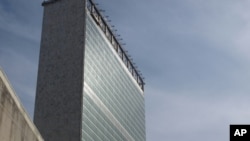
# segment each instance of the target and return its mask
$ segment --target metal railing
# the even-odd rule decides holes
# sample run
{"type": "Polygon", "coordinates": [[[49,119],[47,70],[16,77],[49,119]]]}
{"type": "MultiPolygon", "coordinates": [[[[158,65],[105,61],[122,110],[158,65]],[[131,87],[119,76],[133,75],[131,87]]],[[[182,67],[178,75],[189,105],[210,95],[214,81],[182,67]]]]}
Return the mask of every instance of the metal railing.
{"type": "Polygon", "coordinates": [[[138,84],[144,92],[144,88],[145,82],[144,84],[144,79],[136,68],[134,64],[129,57],[126,52],[122,47],[115,35],[112,31],[106,20],[105,20],[101,14],[100,10],[98,10],[95,3],[91,0],[87,0],[87,8],[89,11],[94,20],[101,29],[106,36],[108,40],[109,40],[113,47],[116,51],[124,63],[127,67],[129,71],[137,82],[138,84]]]}

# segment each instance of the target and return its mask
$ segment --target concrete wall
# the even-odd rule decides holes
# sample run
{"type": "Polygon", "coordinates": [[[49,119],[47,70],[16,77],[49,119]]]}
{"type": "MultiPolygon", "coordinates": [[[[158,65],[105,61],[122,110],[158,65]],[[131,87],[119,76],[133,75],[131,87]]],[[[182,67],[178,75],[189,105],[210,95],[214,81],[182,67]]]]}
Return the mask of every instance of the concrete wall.
{"type": "Polygon", "coordinates": [[[43,141],[43,140],[40,134],[33,123],[28,116],[19,100],[15,94],[15,93],[6,77],[0,67],[0,141],[43,141]]]}

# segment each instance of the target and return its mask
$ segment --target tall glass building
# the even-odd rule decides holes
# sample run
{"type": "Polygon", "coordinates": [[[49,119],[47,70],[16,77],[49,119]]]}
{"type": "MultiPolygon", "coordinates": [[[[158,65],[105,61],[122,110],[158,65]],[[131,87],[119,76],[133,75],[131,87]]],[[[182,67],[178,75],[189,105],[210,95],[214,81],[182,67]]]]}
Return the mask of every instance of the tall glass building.
{"type": "Polygon", "coordinates": [[[44,9],[43,26],[40,53],[36,100],[35,108],[34,121],[39,130],[46,141],[128,141],[146,141],[145,130],[144,87],[144,83],[142,78],[108,25],[94,4],[91,0],[50,0],[43,3],[44,9]]]}

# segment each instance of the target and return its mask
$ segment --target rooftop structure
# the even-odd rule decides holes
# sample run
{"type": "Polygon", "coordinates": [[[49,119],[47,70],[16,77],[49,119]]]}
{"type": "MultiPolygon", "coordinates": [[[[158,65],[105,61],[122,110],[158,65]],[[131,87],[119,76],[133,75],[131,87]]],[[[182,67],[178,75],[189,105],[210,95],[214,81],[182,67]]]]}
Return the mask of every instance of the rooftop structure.
{"type": "MultiPolygon", "coordinates": [[[[135,65],[135,63],[133,63],[131,59],[127,53],[122,46],[122,45],[119,41],[109,25],[98,9],[95,3],[91,0],[87,0],[86,2],[87,8],[91,14],[91,15],[97,24],[102,30],[112,45],[123,61],[134,78],[137,82],[141,88],[143,90],[144,90],[144,86],[145,84],[144,79],[142,76],[142,75],[135,65]]],[[[41,4],[44,6],[55,3],[56,2],[61,0],[47,0],[49,1],[45,1],[41,4]]]]}

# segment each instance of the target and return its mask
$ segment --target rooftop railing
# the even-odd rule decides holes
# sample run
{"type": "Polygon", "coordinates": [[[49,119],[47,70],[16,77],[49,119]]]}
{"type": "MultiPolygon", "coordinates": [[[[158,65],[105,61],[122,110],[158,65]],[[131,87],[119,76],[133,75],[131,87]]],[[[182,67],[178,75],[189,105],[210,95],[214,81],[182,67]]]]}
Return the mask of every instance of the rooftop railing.
{"type": "Polygon", "coordinates": [[[136,81],[143,91],[144,91],[144,87],[145,83],[144,84],[144,79],[137,69],[132,61],[129,57],[125,50],[123,48],[113,32],[107,22],[103,17],[100,11],[96,6],[96,4],[91,0],[87,0],[87,8],[89,11],[94,20],[106,36],[108,40],[109,40],[113,47],[116,51],[124,63],[127,67],[129,71],[132,75],[136,81]]]}

